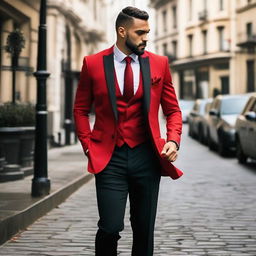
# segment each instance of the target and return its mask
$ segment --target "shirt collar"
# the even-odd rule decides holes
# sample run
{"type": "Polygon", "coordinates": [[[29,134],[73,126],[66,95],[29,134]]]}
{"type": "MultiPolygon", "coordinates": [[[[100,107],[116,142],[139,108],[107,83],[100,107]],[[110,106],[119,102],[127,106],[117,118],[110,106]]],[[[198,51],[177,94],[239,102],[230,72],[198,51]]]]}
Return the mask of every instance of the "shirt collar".
{"type": "MultiPolygon", "coordinates": [[[[117,61],[121,63],[127,55],[126,55],[118,48],[116,44],[114,46],[114,56],[117,61]]],[[[137,55],[134,53],[133,53],[129,55],[133,60],[134,62],[138,62],[138,55],[137,55]]]]}

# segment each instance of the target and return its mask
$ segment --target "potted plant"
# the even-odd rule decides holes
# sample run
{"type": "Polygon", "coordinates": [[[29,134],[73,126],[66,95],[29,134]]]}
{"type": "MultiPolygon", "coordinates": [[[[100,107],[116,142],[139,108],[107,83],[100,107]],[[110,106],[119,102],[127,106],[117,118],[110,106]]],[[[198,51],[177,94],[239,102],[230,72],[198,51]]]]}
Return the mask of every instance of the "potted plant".
{"type": "Polygon", "coordinates": [[[33,153],[34,143],[35,121],[35,109],[32,104],[24,103],[7,103],[0,105],[0,149],[1,154],[0,158],[4,160],[3,169],[0,173],[0,181],[5,181],[20,178],[33,172],[33,153]]]}
{"type": "Polygon", "coordinates": [[[16,101],[16,71],[18,67],[18,62],[19,56],[22,50],[25,46],[25,37],[24,37],[22,32],[18,29],[16,29],[10,33],[7,38],[7,43],[5,47],[6,52],[10,53],[11,57],[12,80],[12,103],[15,103],[16,101]]]}

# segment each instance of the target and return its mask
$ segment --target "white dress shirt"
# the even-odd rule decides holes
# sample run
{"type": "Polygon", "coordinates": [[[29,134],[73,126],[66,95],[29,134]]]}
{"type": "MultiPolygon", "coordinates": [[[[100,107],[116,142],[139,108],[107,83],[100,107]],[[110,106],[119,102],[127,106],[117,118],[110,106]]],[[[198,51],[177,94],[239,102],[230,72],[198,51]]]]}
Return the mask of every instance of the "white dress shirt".
{"type": "MultiPolygon", "coordinates": [[[[120,90],[123,95],[124,87],[124,75],[126,64],[125,57],[127,57],[115,44],[114,47],[114,65],[117,79],[120,90]]],[[[131,65],[133,73],[134,89],[134,94],[135,94],[139,86],[140,74],[140,66],[139,62],[138,55],[134,54],[129,55],[132,59],[131,65]]]]}

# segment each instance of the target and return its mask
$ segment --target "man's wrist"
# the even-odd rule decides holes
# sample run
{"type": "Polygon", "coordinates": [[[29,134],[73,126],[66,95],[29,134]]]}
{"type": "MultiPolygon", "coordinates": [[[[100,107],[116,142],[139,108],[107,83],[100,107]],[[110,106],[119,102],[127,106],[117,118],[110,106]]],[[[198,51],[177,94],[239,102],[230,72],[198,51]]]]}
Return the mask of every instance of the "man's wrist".
{"type": "Polygon", "coordinates": [[[179,149],[179,145],[176,141],[172,140],[167,141],[169,142],[173,142],[176,146],[177,152],[179,149]]]}

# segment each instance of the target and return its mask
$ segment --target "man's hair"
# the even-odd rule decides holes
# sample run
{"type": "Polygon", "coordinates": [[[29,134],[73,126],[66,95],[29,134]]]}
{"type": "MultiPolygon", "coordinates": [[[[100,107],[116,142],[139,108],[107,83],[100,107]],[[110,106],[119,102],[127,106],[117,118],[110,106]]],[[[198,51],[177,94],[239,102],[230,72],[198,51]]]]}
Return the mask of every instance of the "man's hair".
{"type": "Polygon", "coordinates": [[[139,9],[135,7],[127,6],[129,7],[127,7],[123,9],[122,10],[117,17],[116,22],[116,32],[118,29],[118,27],[130,24],[133,22],[133,18],[136,18],[144,20],[148,20],[149,16],[147,12],[139,9]]]}

